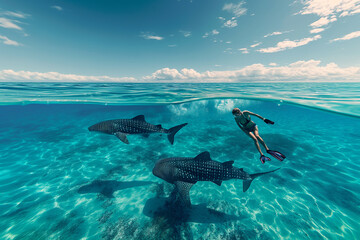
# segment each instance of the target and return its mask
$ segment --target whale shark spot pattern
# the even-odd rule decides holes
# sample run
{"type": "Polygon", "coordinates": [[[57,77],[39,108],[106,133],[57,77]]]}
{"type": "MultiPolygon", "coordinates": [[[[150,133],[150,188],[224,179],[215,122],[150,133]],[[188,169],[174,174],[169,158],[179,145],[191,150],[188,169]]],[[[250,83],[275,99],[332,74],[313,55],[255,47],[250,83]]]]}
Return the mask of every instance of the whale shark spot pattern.
{"type": "Polygon", "coordinates": [[[175,184],[176,188],[180,197],[186,206],[190,205],[189,191],[193,185],[198,181],[211,181],[220,186],[224,180],[236,179],[240,179],[244,180],[243,185],[243,191],[245,192],[250,186],[253,179],[259,176],[278,170],[278,169],[264,173],[250,174],[246,172],[241,168],[233,167],[234,161],[228,161],[223,163],[211,160],[209,152],[203,152],[194,158],[178,157],[163,159],[159,160],[155,165],[153,169],[153,174],[158,177],[170,183],[175,184]]]}
{"type": "Polygon", "coordinates": [[[162,128],[160,124],[156,125],[151,124],[145,121],[144,115],[139,115],[131,119],[119,119],[103,121],[93,125],[89,127],[89,131],[95,131],[113,135],[117,136],[121,141],[127,144],[129,143],[126,137],[127,134],[144,134],[164,133],[168,134],[168,140],[172,145],[174,141],[174,135],[183,127],[187,125],[187,123],[183,124],[167,129],[162,128]],[[121,134],[126,134],[125,137],[121,134]]]}

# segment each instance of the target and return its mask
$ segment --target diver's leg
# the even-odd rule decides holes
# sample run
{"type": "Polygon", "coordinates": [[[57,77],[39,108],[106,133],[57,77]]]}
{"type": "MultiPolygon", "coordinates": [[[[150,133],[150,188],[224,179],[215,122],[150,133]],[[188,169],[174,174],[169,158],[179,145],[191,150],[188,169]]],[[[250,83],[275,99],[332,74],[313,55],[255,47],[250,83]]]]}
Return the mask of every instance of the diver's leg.
{"type": "Polygon", "coordinates": [[[260,147],[257,139],[255,135],[253,135],[255,134],[251,132],[247,132],[247,135],[252,138],[254,142],[256,147],[258,150],[260,154],[260,160],[262,163],[263,165],[266,161],[270,161],[271,159],[263,155],[263,154],[260,147]]]}
{"type": "Polygon", "coordinates": [[[256,137],[254,134],[255,133],[249,132],[248,131],[248,135],[253,139],[255,145],[261,156],[264,154],[262,152],[260,146],[256,137]]]}
{"type": "Polygon", "coordinates": [[[278,151],[270,150],[269,149],[266,145],[262,138],[260,136],[258,132],[258,129],[256,125],[254,132],[255,137],[259,140],[266,149],[267,153],[268,153],[279,160],[279,161],[283,161],[286,157],[286,156],[279,152],[278,151]]]}
{"type": "Polygon", "coordinates": [[[258,128],[259,127],[255,126],[254,134],[255,136],[265,148],[266,150],[270,150],[269,149],[264,141],[260,136],[259,133],[258,128]]]}

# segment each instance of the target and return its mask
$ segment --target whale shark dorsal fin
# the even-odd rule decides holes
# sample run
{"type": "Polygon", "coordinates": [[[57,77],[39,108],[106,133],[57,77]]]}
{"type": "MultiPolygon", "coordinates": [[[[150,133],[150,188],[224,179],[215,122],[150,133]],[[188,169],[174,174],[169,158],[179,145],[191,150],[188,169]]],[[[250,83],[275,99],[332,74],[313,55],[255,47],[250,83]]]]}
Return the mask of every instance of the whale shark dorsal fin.
{"type": "Polygon", "coordinates": [[[223,165],[223,166],[228,168],[232,168],[233,166],[234,161],[228,161],[221,164],[223,165]]]}
{"type": "Polygon", "coordinates": [[[210,154],[210,153],[206,151],[204,152],[203,152],[198,155],[194,158],[194,160],[199,161],[211,161],[210,154]]]}
{"type": "Polygon", "coordinates": [[[188,207],[191,206],[191,202],[189,192],[191,188],[196,182],[192,183],[180,181],[177,181],[173,184],[175,184],[177,192],[178,192],[181,203],[188,207]]]}
{"type": "Polygon", "coordinates": [[[221,186],[222,182],[221,180],[213,180],[215,181],[211,181],[219,186],[221,186]]]}
{"type": "Polygon", "coordinates": [[[162,125],[160,124],[154,126],[157,126],[155,127],[162,128],[162,125]]]}
{"type": "Polygon", "coordinates": [[[139,115],[131,119],[134,120],[146,122],[145,117],[144,115],[139,115]]]}
{"type": "Polygon", "coordinates": [[[114,135],[118,138],[123,142],[127,144],[129,144],[129,142],[126,135],[128,135],[122,132],[116,132],[114,135]]]}

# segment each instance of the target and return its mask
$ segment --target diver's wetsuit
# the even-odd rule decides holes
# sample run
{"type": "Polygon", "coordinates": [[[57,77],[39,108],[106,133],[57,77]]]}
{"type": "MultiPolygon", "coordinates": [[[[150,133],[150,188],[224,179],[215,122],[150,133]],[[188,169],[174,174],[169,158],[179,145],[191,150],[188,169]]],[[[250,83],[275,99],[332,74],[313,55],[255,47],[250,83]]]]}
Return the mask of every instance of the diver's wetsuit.
{"type": "Polygon", "coordinates": [[[243,112],[243,114],[239,116],[239,121],[236,121],[238,125],[240,123],[242,128],[250,132],[253,132],[255,129],[256,125],[257,124],[252,121],[251,122],[251,118],[250,115],[246,114],[246,117],[244,114],[243,112]]]}

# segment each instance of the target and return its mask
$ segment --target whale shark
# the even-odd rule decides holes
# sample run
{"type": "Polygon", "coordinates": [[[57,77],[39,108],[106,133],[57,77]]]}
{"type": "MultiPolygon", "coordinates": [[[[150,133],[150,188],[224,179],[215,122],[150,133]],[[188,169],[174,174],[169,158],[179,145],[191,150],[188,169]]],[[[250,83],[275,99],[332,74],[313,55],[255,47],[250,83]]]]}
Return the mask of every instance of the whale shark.
{"type": "Polygon", "coordinates": [[[177,157],[162,159],[156,162],[152,171],[154,175],[176,186],[172,194],[171,198],[178,200],[186,206],[191,206],[191,203],[189,195],[189,191],[194,184],[199,181],[210,181],[220,186],[224,180],[237,179],[243,179],[243,192],[245,192],[249,189],[250,185],[255,178],[262,175],[273,172],[278,170],[279,168],[271,171],[260,173],[250,174],[244,171],[243,168],[238,168],[233,166],[234,161],[220,162],[212,160],[209,152],[205,151],[193,158],[185,157],[177,157]]]}
{"type": "Polygon", "coordinates": [[[127,135],[132,134],[140,134],[146,137],[154,133],[167,134],[168,139],[171,144],[175,143],[174,142],[174,137],[177,132],[183,127],[187,125],[187,123],[182,124],[168,129],[162,128],[161,124],[155,125],[146,122],[144,115],[139,115],[131,119],[121,119],[109,120],[100,122],[93,125],[88,128],[89,131],[95,131],[104,133],[114,135],[124,143],[129,144],[127,137],[127,135]]]}

